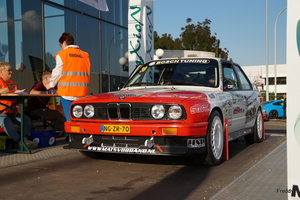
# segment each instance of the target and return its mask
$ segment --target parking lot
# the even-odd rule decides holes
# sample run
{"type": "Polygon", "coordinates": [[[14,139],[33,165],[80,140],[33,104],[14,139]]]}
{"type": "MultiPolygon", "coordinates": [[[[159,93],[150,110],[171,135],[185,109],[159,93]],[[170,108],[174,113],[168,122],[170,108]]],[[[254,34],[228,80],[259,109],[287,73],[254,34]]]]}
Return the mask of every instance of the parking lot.
{"type": "Polygon", "coordinates": [[[0,179],[1,192],[0,199],[75,199],[271,199],[287,199],[286,194],[277,191],[287,189],[286,154],[286,123],[282,120],[273,120],[266,123],[266,139],[261,143],[247,144],[243,139],[230,143],[230,160],[226,161],[215,167],[195,165],[190,157],[125,155],[105,154],[102,159],[90,159],[83,156],[76,150],[67,150],[62,148],[64,142],[58,142],[57,146],[38,149],[31,154],[14,154],[0,153],[1,164],[0,179]]]}

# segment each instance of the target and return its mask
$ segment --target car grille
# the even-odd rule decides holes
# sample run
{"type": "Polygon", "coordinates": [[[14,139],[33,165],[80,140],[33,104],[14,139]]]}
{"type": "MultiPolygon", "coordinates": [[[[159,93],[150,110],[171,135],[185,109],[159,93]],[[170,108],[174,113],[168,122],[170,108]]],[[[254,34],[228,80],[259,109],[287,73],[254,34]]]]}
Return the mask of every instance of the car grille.
{"type": "Polygon", "coordinates": [[[98,104],[93,104],[95,111],[95,116],[91,119],[106,120],[155,120],[150,116],[150,112],[151,106],[154,104],[146,104],[138,103],[134,104],[128,103],[100,103],[98,104]]]}
{"type": "MultiPolygon", "coordinates": [[[[153,103],[125,103],[121,102],[123,103],[97,103],[91,104],[94,106],[95,116],[89,119],[98,120],[108,120],[112,121],[133,120],[156,120],[151,116],[150,112],[151,108],[153,105],[153,103]]],[[[166,116],[161,119],[163,120],[169,120],[166,116]]],[[[81,119],[88,119],[83,115],[81,119]]],[[[81,104],[82,108],[83,107],[88,104],[81,104]]],[[[166,105],[166,111],[171,104],[170,105],[166,105]]],[[[185,114],[184,113],[182,119],[184,119],[185,118],[185,114]]]]}

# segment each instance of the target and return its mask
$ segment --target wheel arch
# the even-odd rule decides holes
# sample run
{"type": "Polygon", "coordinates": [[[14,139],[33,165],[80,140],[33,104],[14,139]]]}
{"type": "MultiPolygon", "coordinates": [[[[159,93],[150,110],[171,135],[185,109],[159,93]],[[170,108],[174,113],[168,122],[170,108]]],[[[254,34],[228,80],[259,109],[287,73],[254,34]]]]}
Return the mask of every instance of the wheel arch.
{"type": "Polygon", "coordinates": [[[208,122],[209,120],[209,119],[214,111],[220,112],[218,113],[220,114],[223,125],[225,124],[224,120],[225,120],[223,113],[220,107],[214,107],[211,111],[209,116],[207,120],[208,122]]]}

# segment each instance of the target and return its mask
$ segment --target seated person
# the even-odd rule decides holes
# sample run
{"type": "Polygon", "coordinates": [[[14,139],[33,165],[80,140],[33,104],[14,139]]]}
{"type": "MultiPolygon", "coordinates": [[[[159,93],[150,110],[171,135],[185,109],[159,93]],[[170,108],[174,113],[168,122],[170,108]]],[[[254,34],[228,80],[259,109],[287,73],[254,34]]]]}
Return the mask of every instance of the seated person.
{"type": "Polygon", "coordinates": [[[164,76],[164,82],[165,84],[169,82],[170,81],[172,77],[174,72],[172,71],[167,71],[164,76]]]}
{"type": "Polygon", "coordinates": [[[206,71],[205,78],[207,82],[207,84],[205,85],[210,86],[215,86],[215,68],[213,67],[209,67],[206,71]]]}
{"type": "MultiPolygon", "coordinates": [[[[7,107],[2,105],[0,107],[0,124],[4,129],[7,135],[8,135],[14,140],[20,144],[21,139],[16,127],[14,126],[16,125],[20,126],[21,124],[21,118],[19,114],[16,110],[12,109],[7,109],[7,107]]],[[[0,93],[13,93],[17,90],[17,86],[14,81],[10,80],[12,76],[12,71],[11,66],[9,63],[5,62],[0,62],[0,93]]],[[[31,130],[31,121],[29,117],[25,115],[24,116],[23,120],[24,128],[24,141],[29,149],[33,149],[37,147],[38,143],[28,140],[29,135],[31,130]]],[[[16,101],[10,100],[0,100],[0,103],[4,104],[8,106],[12,106],[15,102],[16,101]]]]}
{"type": "MultiPolygon", "coordinates": [[[[33,97],[28,100],[27,112],[28,112],[30,117],[35,118],[39,118],[44,120],[48,120],[52,122],[60,133],[59,135],[64,135],[64,123],[66,119],[59,111],[50,109],[49,110],[48,103],[51,97],[33,97]]],[[[30,93],[31,94],[49,94],[52,89],[46,90],[48,84],[49,86],[51,76],[51,72],[49,71],[44,71],[42,75],[42,81],[41,81],[37,83],[31,88],[30,93]]]]}
{"type": "Polygon", "coordinates": [[[215,86],[215,74],[213,74],[209,76],[208,81],[208,85],[211,86],[215,86]]]}
{"type": "Polygon", "coordinates": [[[169,71],[166,75],[164,84],[168,85],[173,84],[179,84],[183,82],[184,81],[185,81],[184,75],[180,73],[176,73],[169,71]]]}

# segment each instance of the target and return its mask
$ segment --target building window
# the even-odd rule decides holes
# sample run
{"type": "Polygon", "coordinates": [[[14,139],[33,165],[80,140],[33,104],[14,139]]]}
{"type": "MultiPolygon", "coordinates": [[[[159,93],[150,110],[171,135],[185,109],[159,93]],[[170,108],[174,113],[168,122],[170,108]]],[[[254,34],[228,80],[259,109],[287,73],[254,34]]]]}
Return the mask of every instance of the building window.
{"type": "Polygon", "coordinates": [[[278,77],[277,80],[277,84],[280,85],[286,85],[286,77],[278,77]]]}
{"type": "MultiPolygon", "coordinates": [[[[277,77],[276,80],[277,85],[286,85],[286,77],[277,77]]],[[[273,77],[271,78],[269,78],[269,85],[274,85],[275,81],[275,78],[273,77]]]]}

